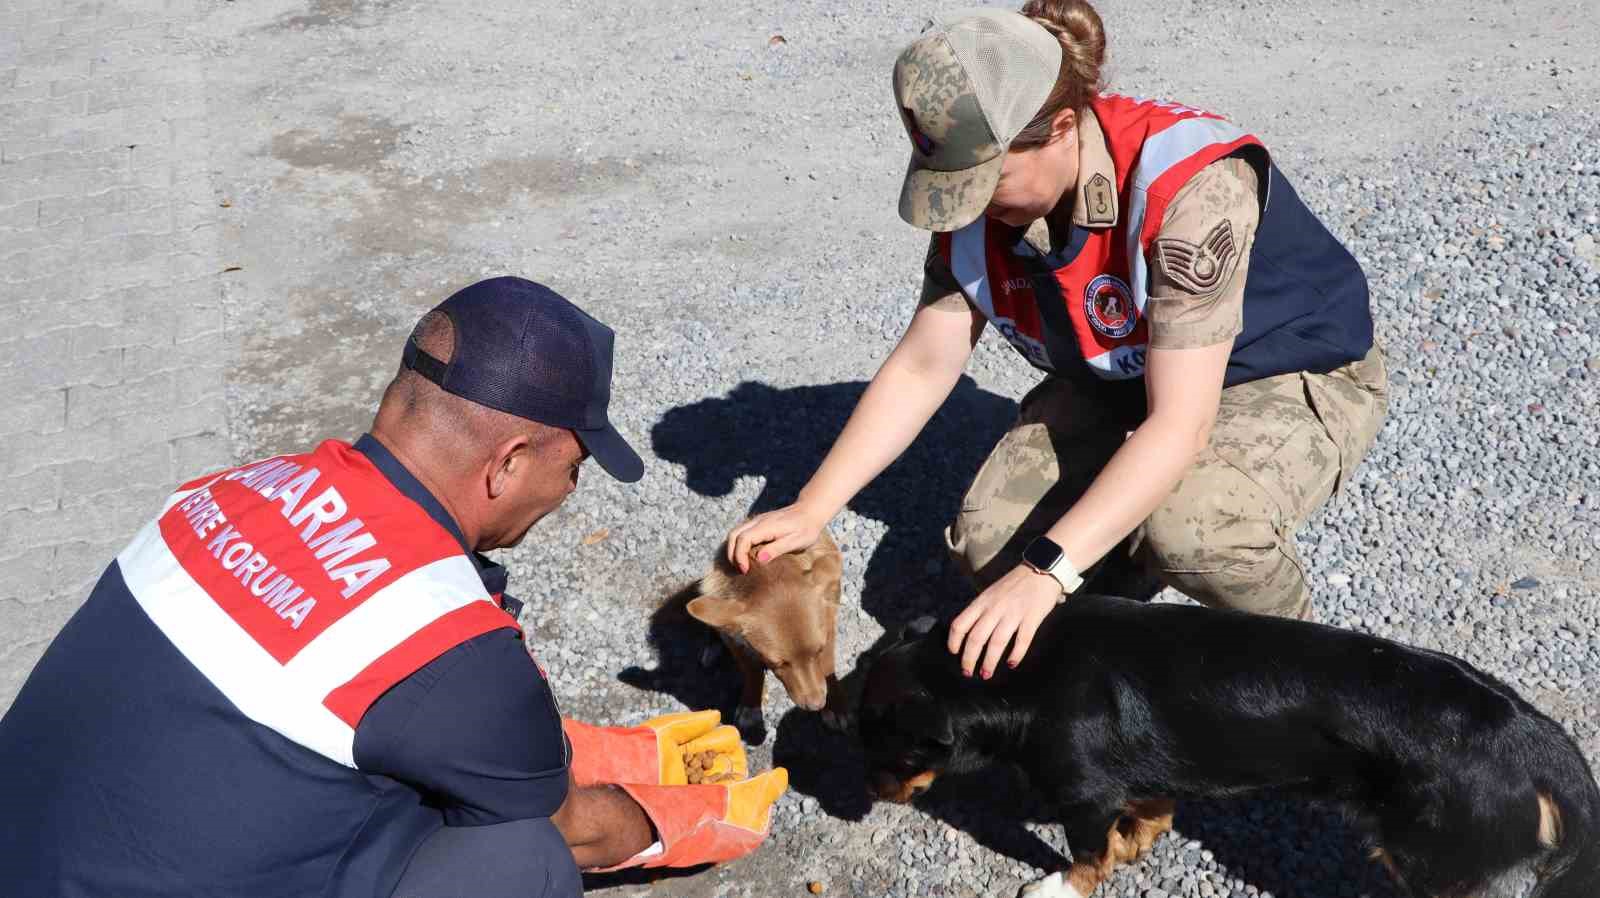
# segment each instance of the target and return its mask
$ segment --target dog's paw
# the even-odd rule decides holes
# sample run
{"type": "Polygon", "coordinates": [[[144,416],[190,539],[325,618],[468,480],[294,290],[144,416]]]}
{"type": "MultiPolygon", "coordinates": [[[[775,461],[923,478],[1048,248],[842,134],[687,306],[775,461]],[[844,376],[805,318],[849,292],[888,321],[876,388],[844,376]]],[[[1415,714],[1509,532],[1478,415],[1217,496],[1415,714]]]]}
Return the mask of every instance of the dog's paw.
{"type": "Polygon", "coordinates": [[[1017,898],[1084,898],[1067,880],[1063,872],[1057,871],[1037,881],[1024,885],[1019,892],[1017,898]]]}
{"type": "Polygon", "coordinates": [[[766,738],[766,730],[763,713],[760,707],[739,706],[734,713],[733,721],[735,726],[739,731],[742,739],[748,744],[757,745],[764,743],[766,738]]]}

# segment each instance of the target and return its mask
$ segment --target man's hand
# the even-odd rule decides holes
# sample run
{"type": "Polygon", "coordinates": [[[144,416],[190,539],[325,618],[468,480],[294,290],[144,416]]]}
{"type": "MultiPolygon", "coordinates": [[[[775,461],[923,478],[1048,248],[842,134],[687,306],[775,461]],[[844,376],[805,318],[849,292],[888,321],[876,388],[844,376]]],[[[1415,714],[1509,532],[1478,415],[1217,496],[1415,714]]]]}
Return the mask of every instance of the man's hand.
{"type": "Polygon", "coordinates": [[[1023,659],[1039,626],[1045,617],[1057,604],[1062,592],[1061,584],[1051,576],[1039,573],[1024,565],[1018,565],[973,600],[950,624],[947,646],[952,654],[961,654],[963,672],[970,677],[982,659],[981,677],[990,678],[1007,646],[1016,637],[1007,663],[1014,668],[1023,659]]]}
{"type": "Polygon", "coordinates": [[[633,856],[612,867],[689,867],[730,860],[752,852],[764,841],[770,829],[772,806],[788,789],[787,771],[781,767],[735,783],[673,786],[627,785],[621,786],[647,814],[662,847],[646,857],[633,856]]]}
{"type": "Polygon", "coordinates": [[[663,715],[631,728],[599,728],[568,719],[562,725],[572,745],[570,796],[555,819],[582,869],[606,870],[637,866],[694,866],[736,858],[757,849],[769,831],[772,804],[788,789],[787,771],[782,767],[748,779],[748,762],[736,728],[720,724],[720,712],[712,710],[663,715]],[[699,784],[689,784],[689,759],[698,757],[699,784]],[[659,850],[640,856],[654,842],[661,842],[659,850]]]}
{"type": "Polygon", "coordinates": [[[580,869],[610,867],[621,864],[648,848],[656,840],[649,819],[638,803],[620,788],[606,785],[578,786],[569,773],[569,786],[566,800],[551,819],[566,841],[580,869]]]}

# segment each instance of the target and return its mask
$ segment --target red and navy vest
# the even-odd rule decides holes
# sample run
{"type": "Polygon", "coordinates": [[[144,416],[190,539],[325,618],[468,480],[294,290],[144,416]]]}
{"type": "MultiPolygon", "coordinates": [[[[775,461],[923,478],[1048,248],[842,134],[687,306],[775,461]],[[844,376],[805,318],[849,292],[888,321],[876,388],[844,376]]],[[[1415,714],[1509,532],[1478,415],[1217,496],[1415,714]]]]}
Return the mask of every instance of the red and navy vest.
{"type": "Polygon", "coordinates": [[[1248,264],[1242,332],[1236,338],[1225,379],[1226,386],[1298,370],[1325,372],[1364,357],[1373,345],[1373,331],[1366,278],[1356,260],[1301,201],[1255,137],[1215,115],[1179,105],[1106,94],[1092,102],[1113,163],[1123,216],[1113,228],[1091,229],[1075,226],[1065,246],[1045,255],[1023,239],[1023,231],[984,217],[952,233],[940,235],[940,252],[966,297],[1030,363],[1046,372],[1075,377],[1091,371],[1095,380],[1116,381],[1144,375],[1149,328],[1144,317],[1150,282],[1150,253],[1172,199],[1204,166],[1238,154],[1253,162],[1262,176],[1262,214],[1248,264]]]}
{"type": "Polygon", "coordinates": [[[490,594],[456,538],[395,488],[364,454],[339,441],[327,441],[310,453],[260,461],[184,484],[117,558],[129,592],[168,640],[243,716],[336,763],[353,769],[354,730],[368,708],[387,690],[453,647],[491,630],[518,626],[490,594]]]}

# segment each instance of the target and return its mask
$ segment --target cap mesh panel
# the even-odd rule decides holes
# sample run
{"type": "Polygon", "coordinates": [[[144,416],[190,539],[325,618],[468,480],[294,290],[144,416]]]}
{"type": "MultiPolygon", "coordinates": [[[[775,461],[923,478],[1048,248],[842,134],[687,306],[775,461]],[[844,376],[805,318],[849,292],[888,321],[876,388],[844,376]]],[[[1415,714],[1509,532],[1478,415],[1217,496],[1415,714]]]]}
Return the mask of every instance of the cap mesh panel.
{"type": "Polygon", "coordinates": [[[546,289],[515,278],[502,278],[472,286],[447,300],[440,308],[447,310],[456,328],[456,353],[451,363],[448,390],[472,401],[535,421],[561,427],[580,427],[592,416],[596,402],[602,410],[608,397],[608,385],[601,384],[591,343],[580,310],[546,289]]]}
{"type": "Polygon", "coordinates": [[[1049,96],[1059,72],[1060,52],[1057,40],[1035,23],[1016,13],[1005,13],[1004,21],[988,16],[975,16],[951,31],[950,39],[965,67],[990,125],[999,140],[1006,144],[1033,119],[1049,96]]]}

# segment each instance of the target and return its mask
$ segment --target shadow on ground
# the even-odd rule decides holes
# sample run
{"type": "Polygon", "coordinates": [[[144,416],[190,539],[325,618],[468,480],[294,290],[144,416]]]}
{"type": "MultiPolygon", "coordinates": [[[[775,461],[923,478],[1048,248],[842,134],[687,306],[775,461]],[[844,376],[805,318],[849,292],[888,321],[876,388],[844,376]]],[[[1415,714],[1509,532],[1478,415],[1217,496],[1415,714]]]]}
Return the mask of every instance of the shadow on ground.
{"type": "Polygon", "coordinates": [[[703,864],[694,867],[676,868],[663,867],[653,868],[634,868],[608,873],[598,873],[586,872],[582,874],[584,893],[625,885],[653,885],[654,883],[682,879],[691,880],[699,874],[712,868],[713,864],[703,864]]]}
{"type": "MultiPolygon", "coordinates": [[[[740,681],[737,676],[707,676],[700,662],[705,650],[718,648],[718,638],[710,628],[690,617],[685,608],[686,603],[698,594],[698,581],[693,581],[663,599],[649,619],[647,639],[658,661],[654,669],[631,666],[619,672],[618,679],[631,687],[673,695],[685,708],[700,709],[716,708],[723,711],[724,720],[732,720],[732,711],[736,704],[740,681]]],[[[764,734],[744,733],[747,742],[758,743],[764,739],[764,734]]],[[[731,660],[718,658],[717,662],[731,667],[731,660]]]]}
{"type": "Polygon", "coordinates": [[[1209,850],[1232,875],[1266,893],[1297,898],[1403,898],[1382,867],[1367,856],[1365,835],[1334,807],[1281,796],[1220,801],[1179,802],[1175,826],[1185,839],[1198,841],[1204,850],[1209,850]]]}
{"type": "MultiPolygon", "coordinates": [[[[763,489],[748,511],[753,514],[790,504],[818,466],[864,391],[865,381],[779,389],[757,382],[744,382],[722,397],[708,398],[669,410],[651,431],[652,447],[658,458],[683,466],[688,487],[707,497],[727,496],[740,476],[763,477],[763,489]]],[[[1015,416],[1017,405],[1012,399],[979,389],[971,378],[963,376],[949,398],[906,453],[848,503],[855,514],[884,523],[887,530],[872,551],[863,579],[862,608],[885,627],[942,609],[921,607],[901,594],[906,583],[924,578],[929,561],[945,558],[942,531],[978,467],[1015,416]]]]}

